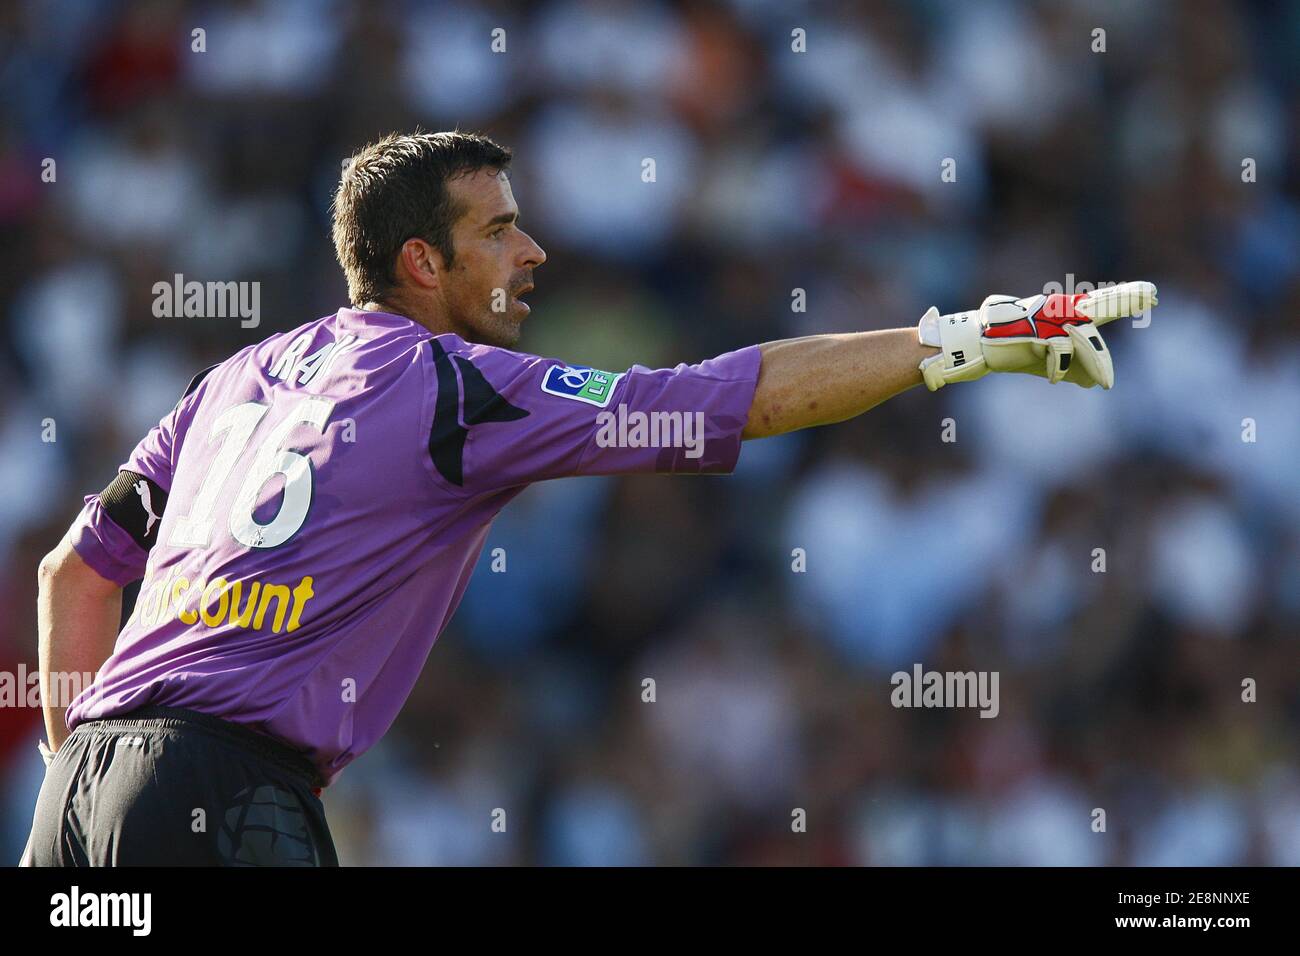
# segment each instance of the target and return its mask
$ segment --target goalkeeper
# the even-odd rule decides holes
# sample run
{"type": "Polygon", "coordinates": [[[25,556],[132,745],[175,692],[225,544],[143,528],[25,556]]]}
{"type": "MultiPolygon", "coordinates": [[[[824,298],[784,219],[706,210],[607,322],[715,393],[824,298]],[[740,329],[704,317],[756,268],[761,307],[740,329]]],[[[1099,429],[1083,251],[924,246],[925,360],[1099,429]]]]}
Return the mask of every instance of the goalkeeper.
{"type": "Polygon", "coordinates": [[[24,861],[34,865],[181,864],[337,864],[320,792],[388,730],[460,600],[495,516],[529,483],[572,475],[730,472],[743,441],[848,419],[923,381],[931,390],[996,372],[1023,373],[1081,386],[1111,388],[1115,371],[1098,327],[1156,303],[1150,283],[1132,283],[1089,295],[991,296],[975,312],[926,314],[916,328],[805,337],[743,348],[695,365],[607,372],[514,351],[543,249],[522,229],[506,171],[512,154],[485,137],[457,132],[389,137],[362,150],[346,166],[334,200],[334,241],[352,306],[247,347],[197,376],[171,411],[140,441],[101,494],[86,496],[80,516],[40,567],[38,614],[42,689],[58,674],[97,672],[96,681],[69,703],[44,696],[47,768],[24,861]],[[690,441],[606,440],[606,417],[616,410],[620,422],[699,422],[690,441]],[[120,632],[123,587],[140,580],[139,598],[120,632]]]}

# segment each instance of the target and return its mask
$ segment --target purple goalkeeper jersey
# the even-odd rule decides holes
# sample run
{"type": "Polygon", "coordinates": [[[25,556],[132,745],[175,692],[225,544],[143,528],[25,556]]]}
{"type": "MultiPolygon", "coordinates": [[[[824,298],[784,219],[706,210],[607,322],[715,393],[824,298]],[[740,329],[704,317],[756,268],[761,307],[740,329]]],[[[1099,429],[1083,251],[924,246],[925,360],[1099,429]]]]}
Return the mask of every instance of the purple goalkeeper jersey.
{"type": "Polygon", "coordinates": [[[692,365],[611,373],[438,335],[397,314],[346,309],[245,348],[201,376],[120,467],[141,499],[145,537],[125,531],[95,494],[88,496],[69,536],[85,563],[119,586],[143,578],[137,602],[98,678],[68,708],[67,727],[152,704],[188,708],[251,727],[307,753],[327,782],[386,733],[407,698],[434,643],[460,602],[495,514],[531,482],[568,476],[649,472],[726,473],[734,469],[761,362],[755,346],[692,365]]]}

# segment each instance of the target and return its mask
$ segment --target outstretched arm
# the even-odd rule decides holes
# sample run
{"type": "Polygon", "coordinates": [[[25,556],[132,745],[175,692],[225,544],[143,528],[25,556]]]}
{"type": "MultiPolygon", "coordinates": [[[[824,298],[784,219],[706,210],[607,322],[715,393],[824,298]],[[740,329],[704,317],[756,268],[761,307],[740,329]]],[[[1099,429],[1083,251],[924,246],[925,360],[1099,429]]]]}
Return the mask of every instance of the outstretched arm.
{"type": "Polygon", "coordinates": [[[869,332],[814,335],[761,344],[762,363],[747,424],[741,436],[745,439],[768,437],[799,429],[839,422],[855,416],[924,381],[919,366],[923,359],[938,352],[936,348],[920,345],[915,327],[869,332]]]}
{"type": "Polygon", "coordinates": [[[758,438],[840,421],[857,415],[923,381],[932,392],[950,383],[976,380],[991,372],[1018,372],[1090,387],[1112,388],[1115,379],[1112,358],[1097,329],[1116,319],[1144,314],[1157,303],[1155,285],[1139,280],[1083,293],[1039,295],[1018,299],[1005,295],[988,296],[978,310],[944,315],[931,308],[916,327],[875,332],[817,335],[762,344],[762,363],[743,439],[758,438]]]}

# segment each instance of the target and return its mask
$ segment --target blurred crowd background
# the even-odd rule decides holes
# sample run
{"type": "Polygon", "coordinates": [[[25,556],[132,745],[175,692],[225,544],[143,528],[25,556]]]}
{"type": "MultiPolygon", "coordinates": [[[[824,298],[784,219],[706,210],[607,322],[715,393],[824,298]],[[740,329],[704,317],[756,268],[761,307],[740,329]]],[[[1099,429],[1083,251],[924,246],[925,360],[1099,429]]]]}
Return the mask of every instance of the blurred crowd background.
{"type": "MultiPolygon", "coordinates": [[[[1111,394],[1005,375],[931,395],[919,388],[851,423],[746,445],[732,478],[577,479],[532,487],[497,520],[486,547],[507,549],[507,573],[481,568],[392,732],[323,795],[344,864],[1300,864],[1300,204],[1300,5],[1292,2],[885,2],[548,0],[544,2],[113,2],[29,0],[0,8],[0,497],[0,669],[36,668],[36,563],[197,371],[243,346],[347,304],[329,238],[329,200],[344,157],[388,130],[475,128],[516,150],[512,179],[524,226],[546,249],[522,349],[608,369],[676,364],[782,336],[913,325],[926,308],[973,309],[988,292],[1035,293],[1046,285],[1152,279],[1161,293],[1149,327],[1108,326],[1119,381],[1111,394]],[[928,669],[999,671],[1001,714],[892,708],[890,674],[918,662],[928,669]],[[153,285],[173,277],[260,281],[262,321],[154,318],[153,285]],[[507,809],[507,833],[488,828],[496,807],[507,809]],[[807,811],[807,833],[792,833],[793,809],[807,811]]],[[[0,707],[0,860],[18,860],[41,779],[39,710],[0,707]]]]}

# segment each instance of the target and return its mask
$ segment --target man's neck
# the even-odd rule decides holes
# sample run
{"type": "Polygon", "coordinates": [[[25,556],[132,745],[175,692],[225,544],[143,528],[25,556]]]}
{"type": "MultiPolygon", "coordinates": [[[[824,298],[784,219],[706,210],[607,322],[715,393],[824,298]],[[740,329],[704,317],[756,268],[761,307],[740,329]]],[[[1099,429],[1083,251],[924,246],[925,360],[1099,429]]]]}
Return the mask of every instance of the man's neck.
{"type": "Polygon", "coordinates": [[[436,334],[454,331],[446,320],[437,310],[411,303],[398,296],[394,296],[378,301],[370,301],[359,307],[361,311],[376,311],[405,317],[436,334]]]}

